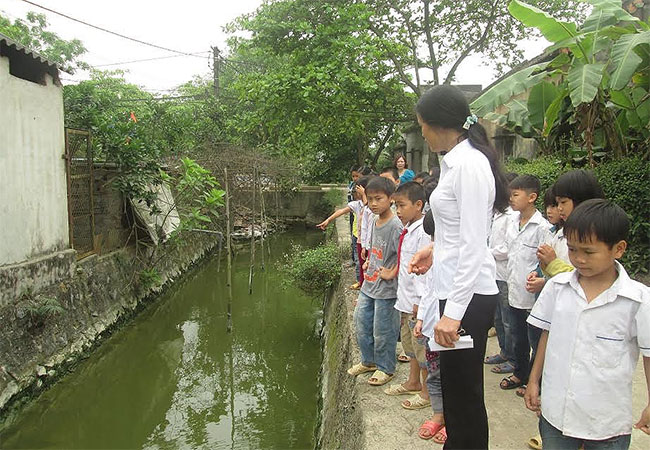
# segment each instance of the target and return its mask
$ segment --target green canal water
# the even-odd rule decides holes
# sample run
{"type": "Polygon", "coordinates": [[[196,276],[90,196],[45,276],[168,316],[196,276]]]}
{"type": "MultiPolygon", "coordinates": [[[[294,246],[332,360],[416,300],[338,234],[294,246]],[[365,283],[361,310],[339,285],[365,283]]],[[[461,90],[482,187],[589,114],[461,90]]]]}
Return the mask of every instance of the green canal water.
{"type": "Polygon", "coordinates": [[[283,287],[276,263],[293,243],[310,247],[321,241],[323,235],[299,229],[270,238],[271,256],[266,255],[266,270],[262,272],[257,264],[252,295],[248,293],[249,253],[243,250],[235,257],[233,274],[232,333],[227,332],[227,301],[224,257],[219,271],[217,258],[206,263],[164,294],[131,322],[108,339],[70,374],[62,379],[19,413],[0,433],[0,448],[139,449],[259,449],[313,448],[318,409],[318,377],[320,361],[319,322],[321,316],[320,303],[296,289],[283,287]]]}

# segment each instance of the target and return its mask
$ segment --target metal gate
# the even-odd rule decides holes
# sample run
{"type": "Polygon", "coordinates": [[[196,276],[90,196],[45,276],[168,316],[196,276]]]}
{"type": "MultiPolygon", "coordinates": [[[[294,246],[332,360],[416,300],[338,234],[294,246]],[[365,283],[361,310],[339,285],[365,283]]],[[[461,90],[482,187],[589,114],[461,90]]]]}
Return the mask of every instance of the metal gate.
{"type": "Polygon", "coordinates": [[[91,135],[89,131],[65,128],[65,152],[68,194],[68,206],[69,232],[71,245],[77,252],[77,260],[96,252],[94,214],[94,201],[93,197],[94,189],[93,162],[91,140],[91,135]]]}

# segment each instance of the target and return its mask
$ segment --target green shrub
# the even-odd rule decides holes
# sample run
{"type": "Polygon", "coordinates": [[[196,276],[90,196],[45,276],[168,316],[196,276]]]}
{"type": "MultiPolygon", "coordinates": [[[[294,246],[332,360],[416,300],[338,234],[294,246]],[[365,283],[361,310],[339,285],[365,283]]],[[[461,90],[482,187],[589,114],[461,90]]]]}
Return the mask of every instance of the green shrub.
{"type": "Polygon", "coordinates": [[[342,190],[338,189],[332,189],[325,192],[323,196],[323,203],[328,207],[326,208],[333,212],[337,208],[342,206],[345,200],[344,194],[342,190]]]}
{"type": "Polygon", "coordinates": [[[321,245],[315,248],[303,250],[296,249],[286,256],[285,262],[283,266],[283,270],[286,274],[289,282],[296,285],[310,295],[324,295],[336,285],[341,273],[341,259],[340,250],[334,242],[321,245]]]}
{"type": "MultiPolygon", "coordinates": [[[[612,161],[602,162],[593,169],[605,193],[606,197],[612,200],[624,209],[630,218],[631,226],[628,248],[621,262],[630,274],[648,273],[650,266],[650,163],[639,158],[623,158],[612,161]]],[[[542,157],[529,162],[515,161],[507,161],[506,166],[507,170],[522,174],[529,174],[537,176],[540,180],[543,192],[551,186],[560,174],[571,169],[555,158],[551,157],[542,157]]],[[[538,208],[542,209],[542,204],[538,202],[538,208]]]]}

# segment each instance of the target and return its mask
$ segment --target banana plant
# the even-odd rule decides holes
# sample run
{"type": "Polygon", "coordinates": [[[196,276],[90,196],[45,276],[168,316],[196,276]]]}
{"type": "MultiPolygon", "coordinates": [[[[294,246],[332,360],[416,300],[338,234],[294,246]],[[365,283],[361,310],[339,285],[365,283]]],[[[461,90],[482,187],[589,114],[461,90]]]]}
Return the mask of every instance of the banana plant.
{"type": "Polygon", "coordinates": [[[535,137],[544,149],[552,148],[559,133],[573,133],[572,140],[579,142],[590,165],[594,165],[594,156],[602,156],[605,149],[611,149],[616,157],[627,153],[630,146],[650,140],[650,95],[648,91],[650,79],[650,26],[622,9],[620,0],[584,0],[594,8],[582,25],[558,20],[541,10],[518,0],[512,0],[508,7],[510,14],[527,26],[536,28],[552,45],[545,51],[546,61],[525,68],[512,74],[486,91],[473,102],[472,107],[476,114],[527,137],[535,137]],[[567,121],[576,126],[567,127],[567,121]]]}

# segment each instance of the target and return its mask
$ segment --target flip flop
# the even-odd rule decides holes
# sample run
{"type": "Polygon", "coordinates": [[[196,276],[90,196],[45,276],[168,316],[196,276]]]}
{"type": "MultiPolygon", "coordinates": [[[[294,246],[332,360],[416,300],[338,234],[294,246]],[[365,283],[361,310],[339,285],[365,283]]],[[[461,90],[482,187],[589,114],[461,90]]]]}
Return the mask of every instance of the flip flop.
{"type": "Polygon", "coordinates": [[[431,421],[432,420],[426,420],[420,427],[418,431],[418,435],[421,439],[428,440],[433,438],[444,426],[443,424],[431,421]]]}
{"type": "Polygon", "coordinates": [[[376,370],[373,374],[368,380],[368,384],[375,386],[381,386],[387,383],[394,378],[394,374],[387,374],[380,370],[376,370]]]}
{"type": "Polygon", "coordinates": [[[347,370],[348,375],[356,376],[363,373],[370,372],[376,370],[376,366],[366,366],[360,363],[358,363],[347,370]]]}
{"type": "Polygon", "coordinates": [[[517,396],[522,398],[525,396],[526,386],[525,384],[517,388],[516,392],[515,392],[517,396]]]}
{"type": "Polygon", "coordinates": [[[514,371],[514,366],[508,361],[501,364],[497,364],[489,370],[494,373],[501,374],[513,373],[514,371]]]}
{"type": "Polygon", "coordinates": [[[499,354],[495,355],[489,356],[484,359],[484,364],[488,364],[489,365],[506,363],[508,361],[499,354]]]}
{"type": "Polygon", "coordinates": [[[397,358],[398,361],[403,363],[407,363],[410,362],[410,357],[404,354],[400,354],[397,358]]]}
{"type": "Polygon", "coordinates": [[[514,389],[523,385],[524,384],[521,380],[519,381],[515,381],[512,379],[514,375],[510,375],[510,376],[503,378],[499,385],[501,389],[505,390],[509,390],[514,389]]]}
{"type": "Polygon", "coordinates": [[[541,435],[537,435],[529,439],[527,443],[529,447],[535,450],[542,450],[542,440],[541,435]]]}
{"type": "Polygon", "coordinates": [[[385,389],[384,393],[390,396],[395,396],[411,394],[416,394],[420,392],[420,390],[409,390],[406,388],[401,384],[397,385],[392,385],[385,389]]]}
{"type": "Polygon", "coordinates": [[[445,444],[447,439],[446,427],[442,427],[436,434],[433,438],[433,441],[439,444],[445,444]],[[436,437],[439,436],[441,437],[436,437]]]}
{"type": "Polygon", "coordinates": [[[404,409],[412,410],[416,410],[426,408],[431,406],[430,399],[424,399],[418,394],[416,394],[401,403],[401,404],[404,409]],[[406,404],[408,401],[408,405],[406,404]]]}

